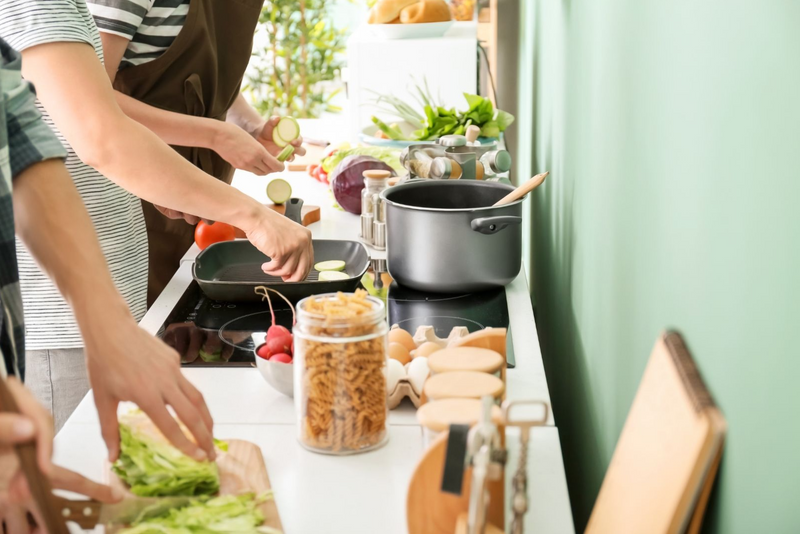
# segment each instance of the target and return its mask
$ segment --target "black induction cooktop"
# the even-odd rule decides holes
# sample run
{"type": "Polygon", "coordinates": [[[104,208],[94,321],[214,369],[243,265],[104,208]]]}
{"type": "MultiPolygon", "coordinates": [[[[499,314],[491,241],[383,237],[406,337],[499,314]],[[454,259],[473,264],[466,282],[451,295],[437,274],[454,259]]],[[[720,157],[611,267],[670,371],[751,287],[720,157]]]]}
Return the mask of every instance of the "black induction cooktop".
{"type": "MultiPolygon", "coordinates": [[[[159,330],[158,336],[178,351],[183,366],[251,366],[254,361],[253,349],[263,341],[267,328],[273,323],[267,303],[235,303],[214,301],[203,294],[194,280],[186,290],[159,330]]],[[[388,321],[414,334],[419,326],[432,325],[437,337],[446,338],[454,327],[466,327],[471,333],[487,327],[509,328],[508,307],[504,288],[482,292],[458,295],[443,295],[421,292],[406,288],[393,282],[379,292],[387,305],[388,321]]],[[[279,299],[273,299],[275,322],[288,328],[292,328],[292,310],[279,299]]],[[[515,362],[509,332],[507,354],[508,366],[513,368],[515,362]]]]}

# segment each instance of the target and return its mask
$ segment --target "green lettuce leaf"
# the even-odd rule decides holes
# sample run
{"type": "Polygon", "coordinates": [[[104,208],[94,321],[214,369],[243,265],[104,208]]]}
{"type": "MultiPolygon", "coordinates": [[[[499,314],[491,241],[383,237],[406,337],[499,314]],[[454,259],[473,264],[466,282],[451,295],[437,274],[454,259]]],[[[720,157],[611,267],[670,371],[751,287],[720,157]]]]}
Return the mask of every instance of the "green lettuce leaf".
{"type": "Polygon", "coordinates": [[[132,493],[139,496],[192,496],[211,495],[218,492],[220,483],[217,465],[213,462],[199,462],[187,456],[165,441],[160,441],[138,429],[123,422],[119,426],[121,441],[121,448],[119,458],[113,465],[113,471],[129,486],[132,493]]]}
{"type": "Polygon", "coordinates": [[[135,521],[130,528],[124,530],[119,534],[215,534],[219,533],[232,534],[264,534],[278,532],[273,529],[261,526],[264,521],[264,516],[258,508],[262,503],[271,498],[271,494],[257,495],[251,493],[239,495],[229,495],[208,499],[196,499],[184,507],[170,510],[160,515],[135,521]]]}

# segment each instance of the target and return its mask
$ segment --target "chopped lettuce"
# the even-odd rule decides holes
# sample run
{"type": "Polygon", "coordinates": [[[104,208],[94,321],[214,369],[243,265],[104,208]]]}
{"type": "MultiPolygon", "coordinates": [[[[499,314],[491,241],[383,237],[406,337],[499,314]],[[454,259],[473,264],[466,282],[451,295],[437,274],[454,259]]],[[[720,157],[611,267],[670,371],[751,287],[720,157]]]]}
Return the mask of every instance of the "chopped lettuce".
{"type": "Polygon", "coordinates": [[[151,497],[160,496],[190,496],[211,495],[218,492],[220,484],[218,468],[215,462],[199,462],[185,455],[165,440],[146,431],[138,425],[120,422],[121,448],[119,458],[113,465],[113,470],[129,487],[134,495],[151,497]]]}
{"type": "Polygon", "coordinates": [[[399,158],[400,150],[377,147],[356,147],[354,148],[340,149],[322,161],[322,168],[329,176],[341,161],[345,158],[352,155],[359,155],[370,156],[382,161],[394,169],[399,174],[403,174],[406,172],[400,163],[399,158]]]}
{"type": "Polygon", "coordinates": [[[229,495],[208,499],[198,498],[184,507],[170,510],[160,515],[135,521],[130,528],[124,530],[119,534],[214,534],[218,533],[235,534],[263,534],[278,533],[272,528],[261,526],[265,519],[258,507],[272,496],[268,493],[256,496],[253,492],[240,495],[229,495]]]}

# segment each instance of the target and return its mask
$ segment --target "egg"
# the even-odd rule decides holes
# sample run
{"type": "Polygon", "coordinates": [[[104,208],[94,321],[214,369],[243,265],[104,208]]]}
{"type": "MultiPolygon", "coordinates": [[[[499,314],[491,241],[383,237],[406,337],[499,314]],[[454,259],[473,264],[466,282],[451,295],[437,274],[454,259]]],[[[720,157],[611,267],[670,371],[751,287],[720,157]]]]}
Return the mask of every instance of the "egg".
{"type": "Polygon", "coordinates": [[[388,339],[390,343],[398,343],[404,346],[408,352],[416,349],[416,345],[413,338],[411,334],[404,330],[400,328],[393,328],[388,335],[388,339]]]}
{"type": "Polygon", "coordinates": [[[386,368],[387,382],[387,391],[391,394],[397,386],[400,379],[405,376],[405,371],[402,364],[396,360],[390,359],[386,368]]]}
{"type": "Polygon", "coordinates": [[[430,374],[427,357],[415,357],[409,366],[408,371],[408,376],[412,389],[419,394],[422,393],[424,384],[430,374]]]}
{"type": "Polygon", "coordinates": [[[427,358],[428,357],[435,352],[439,351],[442,347],[438,344],[430,341],[424,343],[417,348],[413,355],[413,358],[423,357],[427,358]]]}
{"type": "Polygon", "coordinates": [[[388,354],[389,358],[398,361],[402,365],[408,363],[411,359],[409,352],[403,344],[398,343],[394,342],[390,342],[388,346],[388,354]]]}

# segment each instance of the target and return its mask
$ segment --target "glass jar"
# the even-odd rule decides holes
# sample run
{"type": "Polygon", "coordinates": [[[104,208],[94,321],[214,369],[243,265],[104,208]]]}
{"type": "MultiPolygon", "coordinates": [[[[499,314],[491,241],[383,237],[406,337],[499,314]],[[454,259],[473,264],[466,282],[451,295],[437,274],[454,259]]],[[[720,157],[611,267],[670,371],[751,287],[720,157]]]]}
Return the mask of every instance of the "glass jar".
{"type": "Polygon", "coordinates": [[[374,214],[376,200],[379,196],[380,192],[388,186],[388,180],[391,176],[390,171],[376,170],[367,170],[362,173],[365,187],[361,191],[361,200],[362,214],[374,214]]]}
{"type": "Polygon", "coordinates": [[[360,290],[353,294],[333,293],[314,296],[301,300],[297,306],[297,323],[294,329],[294,394],[296,409],[298,439],[303,446],[315,452],[342,455],[368,451],[384,445],[388,439],[387,425],[388,413],[386,374],[388,325],[385,318],[385,307],[381,300],[367,295],[366,291],[360,290]]]}

